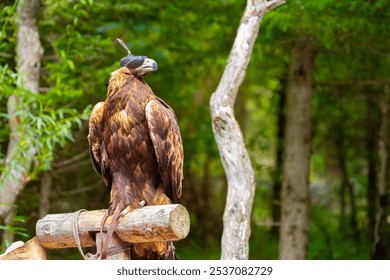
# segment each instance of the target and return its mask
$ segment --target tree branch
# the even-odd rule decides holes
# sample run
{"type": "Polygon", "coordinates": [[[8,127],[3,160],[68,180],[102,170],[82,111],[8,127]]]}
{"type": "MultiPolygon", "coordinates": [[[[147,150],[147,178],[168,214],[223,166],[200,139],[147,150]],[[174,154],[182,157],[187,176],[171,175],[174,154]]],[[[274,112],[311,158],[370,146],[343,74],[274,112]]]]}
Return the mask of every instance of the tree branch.
{"type": "Polygon", "coordinates": [[[73,164],[77,162],[81,159],[89,154],[89,150],[88,149],[84,151],[72,157],[73,158],[66,159],[62,161],[57,162],[53,162],[52,165],[53,167],[58,168],[65,167],[65,166],[73,164]]]}
{"type": "Polygon", "coordinates": [[[287,1],[283,0],[273,0],[271,1],[267,1],[267,12],[268,12],[282,5],[287,1]]]}

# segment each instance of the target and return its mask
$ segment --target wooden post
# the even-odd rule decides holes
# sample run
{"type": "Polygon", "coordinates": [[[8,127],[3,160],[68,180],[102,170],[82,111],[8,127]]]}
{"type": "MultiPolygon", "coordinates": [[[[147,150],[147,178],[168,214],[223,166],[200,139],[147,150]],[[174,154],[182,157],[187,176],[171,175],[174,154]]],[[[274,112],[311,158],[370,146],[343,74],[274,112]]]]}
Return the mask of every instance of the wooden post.
{"type": "Polygon", "coordinates": [[[25,243],[19,241],[14,243],[8,248],[4,254],[0,255],[0,260],[46,260],[47,258],[46,249],[41,246],[38,239],[35,236],[34,238],[25,243]]]}
{"type": "MultiPolygon", "coordinates": [[[[128,250],[123,250],[125,251],[120,251],[107,256],[105,259],[108,260],[129,260],[130,258],[130,251],[128,250]]],[[[122,241],[121,240],[114,232],[110,241],[110,246],[113,246],[120,245],[122,241]]],[[[101,232],[103,233],[97,233],[96,236],[96,242],[97,246],[101,246],[101,241],[102,237],[105,238],[106,238],[106,232],[101,232]]]]}
{"type": "MultiPolygon", "coordinates": [[[[174,241],[182,239],[188,235],[190,227],[190,221],[188,212],[182,205],[176,204],[167,205],[149,206],[131,211],[121,218],[115,230],[116,235],[124,242],[138,243],[143,242],[166,241],[174,241]]],[[[41,245],[46,248],[65,248],[76,247],[76,242],[73,235],[72,228],[74,222],[74,213],[67,213],[63,214],[50,214],[39,220],[36,225],[36,235],[41,245]]],[[[94,210],[96,211],[80,212],[78,219],[78,229],[81,247],[90,247],[95,246],[95,236],[100,230],[100,223],[107,210],[94,210]]],[[[103,229],[106,232],[112,217],[108,217],[105,222],[103,229]]]]}

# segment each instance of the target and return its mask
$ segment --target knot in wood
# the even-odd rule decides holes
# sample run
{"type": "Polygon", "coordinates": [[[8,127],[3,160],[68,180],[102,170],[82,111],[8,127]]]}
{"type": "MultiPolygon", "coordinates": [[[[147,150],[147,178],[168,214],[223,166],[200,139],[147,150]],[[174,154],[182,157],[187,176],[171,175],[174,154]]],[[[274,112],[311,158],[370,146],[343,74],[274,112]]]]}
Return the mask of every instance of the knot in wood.
{"type": "Polygon", "coordinates": [[[166,232],[165,231],[164,227],[158,227],[156,231],[158,235],[162,235],[166,232]]]}
{"type": "Polygon", "coordinates": [[[148,239],[150,239],[153,235],[153,231],[150,227],[146,227],[144,230],[144,237],[148,239]]]}
{"type": "Polygon", "coordinates": [[[50,225],[47,225],[43,227],[43,230],[45,234],[47,234],[51,235],[52,234],[52,230],[50,225]]]}
{"type": "Polygon", "coordinates": [[[167,212],[163,209],[161,209],[158,213],[159,216],[164,216],[166,213],[167,212]]]}

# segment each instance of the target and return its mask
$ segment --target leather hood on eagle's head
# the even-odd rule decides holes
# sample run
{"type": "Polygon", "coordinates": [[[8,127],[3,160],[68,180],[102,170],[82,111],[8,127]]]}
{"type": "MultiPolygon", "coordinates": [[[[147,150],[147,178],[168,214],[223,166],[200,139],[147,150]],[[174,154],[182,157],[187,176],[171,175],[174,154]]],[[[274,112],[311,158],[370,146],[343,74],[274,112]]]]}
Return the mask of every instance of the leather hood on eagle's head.
{"type": "Polygon", "coordinates": [[[120,60],[120,66],[123,67],[125,66],[130,69],[133,69],[137,68],[143,64],[146,58],[146,56],[135,56],[131,54],[128,54],[128,55],[120,60]]]}
{"type": "Polygon", "coordinates": [[[129,69],[136,69],[139,67],[143,68],[145,73],[151,71],[157,71],[158,66],[156,62],[152,59],[151,59],[146,56],[137,56],[132,54],[126,45],[121,39],[117,38],[117,41],[128,51],[128,55],[120,60],[120,66],[122,67],[126,67],[129,69]]]}

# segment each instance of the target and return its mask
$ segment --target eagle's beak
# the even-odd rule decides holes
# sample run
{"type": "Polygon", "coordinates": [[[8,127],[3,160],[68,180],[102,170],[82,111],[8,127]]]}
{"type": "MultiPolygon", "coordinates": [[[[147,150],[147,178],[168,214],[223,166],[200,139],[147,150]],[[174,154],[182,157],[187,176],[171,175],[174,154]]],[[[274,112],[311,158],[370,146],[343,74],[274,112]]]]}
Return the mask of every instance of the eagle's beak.
{"type": "Polygon", "coordinates": [[[138,68],[141,68],[145,70],[147,71],[145,72],[156,71],[157,71],[158,67],[157,63],[153,59],[147,58],[143,61],[145,62],[138,68]]]}

